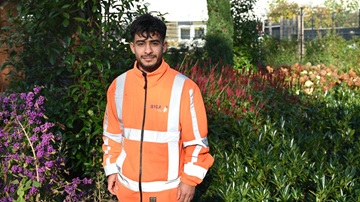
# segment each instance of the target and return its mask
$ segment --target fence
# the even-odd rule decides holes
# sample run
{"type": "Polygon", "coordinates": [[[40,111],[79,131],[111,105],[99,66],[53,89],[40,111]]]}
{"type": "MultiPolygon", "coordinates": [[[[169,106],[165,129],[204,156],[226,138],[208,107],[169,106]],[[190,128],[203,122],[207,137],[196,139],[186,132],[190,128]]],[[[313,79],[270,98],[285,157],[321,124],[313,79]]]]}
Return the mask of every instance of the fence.
{"type": "Polygon", "coordinates": [[[360,36],[360,9],[358,12],[348,13],[346,15],[341,13],[323,14],[304,14],[301,9],[300,15],[296,16],[295,14],[291,19],[284,19],[281,16],[279,22],[273,22],[270,20],[267,21],[265,27],[265,33],[279,39],[287,39],[303,37],[305,39],[311,39],[315,38],[320,34],[324,35],[330,30],[334,31],[348,40],[356,36],[360,36]]]}
{"type": "Polygon", "coordinates": [[[299,54],[302,59],[302,57],[305,49],[304,44],[304,39],[314,39],[320,35],[324,36],[330,31],[335,32],[347,40],[351,39],[355,36],[360,36],[360,8],[358,12],[344,14],[340,13],[334,13],[325,15],[323,14],[319,14],[305,15],[301,7],[300,15],[295,15],[290,19],[284,19],[281,16],[279,22],[273,22],[270,20],[267,21],[264,28],[265,33],[275,38],[282,39],[294,39],[298,40],[299,54]]]}

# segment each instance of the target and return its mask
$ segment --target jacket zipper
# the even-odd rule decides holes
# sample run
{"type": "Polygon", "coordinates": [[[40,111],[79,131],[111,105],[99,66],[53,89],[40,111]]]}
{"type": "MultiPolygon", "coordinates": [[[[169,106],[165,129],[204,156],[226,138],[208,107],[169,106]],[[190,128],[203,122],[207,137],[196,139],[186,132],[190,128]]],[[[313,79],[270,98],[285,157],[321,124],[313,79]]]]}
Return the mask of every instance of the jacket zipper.
{"type": "Polygon", "coordinates": [[[144,77],[145,82],[144,87],[145,92],[144,105],[143,115],[142,126],[141,132],[140,147],[140,156],[139,173],[139,184],[140,202],[144,201],[142,199],[142,183],[141,185],[142,177],[142,153],[143,147],[144,129],[146,113],[146,109],[147,95],[147,76],[146,72],[142,72],[142,74],[144,77]]]}

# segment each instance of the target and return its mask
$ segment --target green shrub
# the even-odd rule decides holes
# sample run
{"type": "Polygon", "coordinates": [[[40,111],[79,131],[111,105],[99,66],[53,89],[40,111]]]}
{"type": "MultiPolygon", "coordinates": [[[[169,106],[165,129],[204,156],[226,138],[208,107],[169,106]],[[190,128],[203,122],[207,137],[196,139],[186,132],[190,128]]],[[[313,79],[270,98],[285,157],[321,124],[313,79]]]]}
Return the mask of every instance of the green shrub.
{"type": "Polygon", "coordinates": [[[205,96],[206,106],[209,113],[209,139],[211,151],[215,158],[215,164],[210,170],[203,184],[198,187],[196,201],[356,201],[360,199],[359,162],[359,145],[360,95],[356,94],[356,89],[351,89],[345,84],[336,86],[325,92],[319,91],[310,95],[304,94],[295,95],[297,86],[290,87],[286,84],[286,78],[281,78],[281,74],[263,75],[256,73],[241,72],[237,74],[224,68],[220,73],[203,72],[194,67],[187,74],[200,85],[205,96]],[[230,93],[244,89],[246,93],[246,97],[235,96],[230,93]],[[243,110],[244,106],[254,107],[255,111],[243,110]],[[246,80],[250,82],[245,84],[240,82],[246,80]],[[250,94],[254,102],[249,102],[250,94]],[[233,99],[238,104],[232,105],[233,99]]]}
{"type": "Polygon", "coordinates": [[[314,39],[306,40],[304,43],[304,48],[303,57],[301,58],[299,54],[299,44],[297,39],[282,40],[266,36],[262,47],[264,54],[264,64],[277,68],[280,66],[289,66],[296,63],[305,64],[309,62],[312,64],[317,65],[323,64],[327,66],[331,65],[337,67],[342,72],[346,72],[353,70],[360,74],[360,60],[358,56],[360,53],[360,37],[355,37],[351,40],[346,41],[345,39],[335,33],[329,33],[324,36],[319,36],[314,39]]]}
{"type": "MultiPolygon", "coordinates": [[[[134,59],[126,43],[119,39],[128,39],[127,25],[133,19],[135,14],[127,11],[133,8],[133,1],[125,1],[119,6],[115,0],[107,1],[47,1],[43,0],[33,3],[26,0],[19,0],[16,5],[16,10],[9,18],[10,25],[3,28],[2,37],[10,48],[23,47],[22,51],[8,53],[12,57],[4,64],[13,67],[25,74],[25,79],[14,83],[11,89],[13,91],[27,91],[27,87],[36,85],[44,87],[43,94],[48,100],[46,104],[47,114],[51,122],[55,123],[66,144],[67,154],[67,166],[76,175],[91,175],[102,168],[102,153],[101,149],[102,139],[102,122],[106,101],[106,88],[115,77],[129,68],[132,64],[134,59]],[[117,5],[117,13],[109,12],[110,5],[117,5]],[[106,21],[102,15],[101,10],[107,12],[106,21]]],[[[145,8],[137,7],[137,15],[146,12],[145,8]]]]}
{"type": "Polygon", "coordinates": [[[270,36],[266,36],[265,35],[264,40],[262,47],[264,54],[264,59],[263,61],[265,65],[268,65],[273,67],[277,67],[285,65],[290,65],[300,61],[300,57],[298,49],[298,43],[296,39],[286,40],[282,40],[274,38],[270,36]]]}
{"type": "Polygon", "coordinates": [[[225,65],[232,65],[233,63],[233,49],[231,39],[227,38],[226,37],[219,33],[216,33],[212,34],[208,34],[204,37],[206,41],[204,49],[206,52],[206,57],[212,60],[214,64],[219,64],[220,66],[225,65]]]}
{"type": "Polygon", "coordinates": [[[358,56],[360,53],[360,37],[348,41],[336,34],[330,33],[323,37],[319,37],[315,39],[306,41],[305,46],[306,48],[304,62],[310,62],[313,64],[319,64],[332,65],[338,67],[341,71],[346,72],[352,69],[357,71],[359,74],[360,70],[360,60],[358,56]]]}

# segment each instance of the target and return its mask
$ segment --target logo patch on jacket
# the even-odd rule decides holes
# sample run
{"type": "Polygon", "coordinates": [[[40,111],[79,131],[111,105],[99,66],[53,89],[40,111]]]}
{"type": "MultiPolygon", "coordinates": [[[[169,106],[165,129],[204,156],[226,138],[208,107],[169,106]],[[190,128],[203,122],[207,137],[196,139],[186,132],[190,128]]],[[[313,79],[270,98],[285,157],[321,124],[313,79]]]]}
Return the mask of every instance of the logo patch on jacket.
{"type": "Polygon", "coordinates": [[[168,106],[163,105],[151,104],[150,107],[150,109],[154,109],[159,112],[167,112],[168,110],[168,106]]]}

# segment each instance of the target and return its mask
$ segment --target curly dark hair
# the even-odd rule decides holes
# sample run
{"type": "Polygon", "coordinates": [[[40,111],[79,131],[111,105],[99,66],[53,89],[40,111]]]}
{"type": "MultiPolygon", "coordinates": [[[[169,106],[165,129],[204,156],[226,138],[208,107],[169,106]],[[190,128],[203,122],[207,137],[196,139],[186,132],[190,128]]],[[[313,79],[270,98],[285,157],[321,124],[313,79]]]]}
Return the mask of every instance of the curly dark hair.
{"type": "Polygon", "coordinates": [[[162,41],[164,41],[166,36],[166,32],[167,28],[164,22],[159,18],[147,13],[140,16],[135,19],[132,23],[130,27],[130,33],[132,42],[135,38],[135,34],[140,35],[146,38],[146,39],[150,37],[155,34],[159,34],[159,37],[160,35],[162,41]]]}

